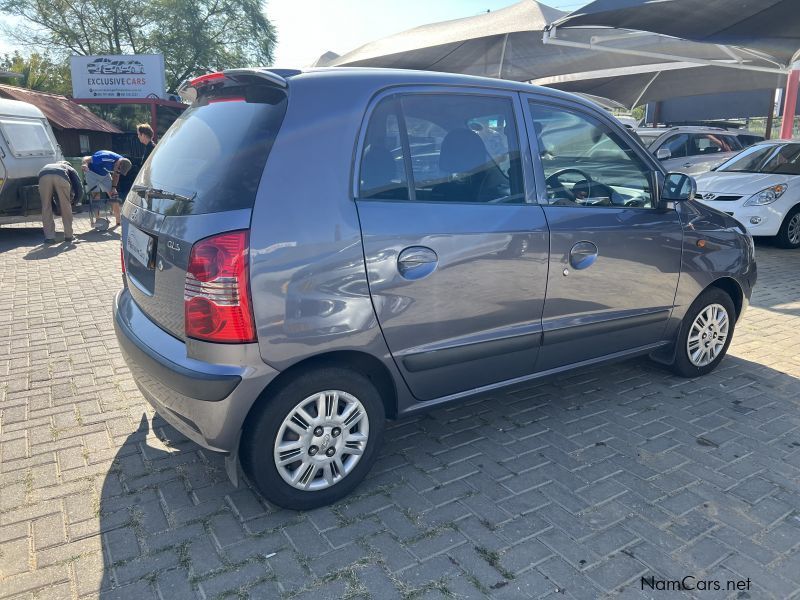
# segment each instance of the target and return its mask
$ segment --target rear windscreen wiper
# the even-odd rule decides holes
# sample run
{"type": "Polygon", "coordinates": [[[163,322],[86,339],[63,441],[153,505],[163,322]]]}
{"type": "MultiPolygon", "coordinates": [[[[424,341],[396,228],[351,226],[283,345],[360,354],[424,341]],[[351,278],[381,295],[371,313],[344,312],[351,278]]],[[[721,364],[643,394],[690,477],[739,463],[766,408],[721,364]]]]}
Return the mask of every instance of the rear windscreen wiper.
{"type": "Polygon", "coordinates": [[[157,198],[172,200],[183,202],[192,202],[196,196],[196,192],[191,196],[187,196],[167,191],[162,189],[143,186],[133,186],[133,190],[141,197],[148,199],[157,198]]]}

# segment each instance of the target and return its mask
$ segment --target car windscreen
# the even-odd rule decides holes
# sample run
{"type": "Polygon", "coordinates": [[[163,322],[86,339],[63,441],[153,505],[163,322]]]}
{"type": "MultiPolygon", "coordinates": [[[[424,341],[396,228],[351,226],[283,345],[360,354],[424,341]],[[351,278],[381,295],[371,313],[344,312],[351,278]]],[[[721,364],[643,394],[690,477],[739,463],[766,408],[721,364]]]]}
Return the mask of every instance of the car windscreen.
{"type": "Polygon", "coordinates": [[[740,153],[718,167],[715,171],[722,172],[769,173],[791,175],[800,175],[800,144],[767,144],[753,146],[740,153]]]}
{"type": "Polygon", "coordinates": [[[644,133],[640,131],[636,132],[642,143],[645,147],[649,147],[657,138],[661,136],[661,133],[652,134],[648,133],[644,133]]]}
{"type": "Polygon", "coordinates": [[[182,114],[156,145],[134,183],[132,194],[138,194],[140,204],[155,212],[172,215],[204,214],[253,207],[264,166],[286,112],[287,98],[283,91],[265,84],[226,88],[222,93],[202,96],[182,114]]]}

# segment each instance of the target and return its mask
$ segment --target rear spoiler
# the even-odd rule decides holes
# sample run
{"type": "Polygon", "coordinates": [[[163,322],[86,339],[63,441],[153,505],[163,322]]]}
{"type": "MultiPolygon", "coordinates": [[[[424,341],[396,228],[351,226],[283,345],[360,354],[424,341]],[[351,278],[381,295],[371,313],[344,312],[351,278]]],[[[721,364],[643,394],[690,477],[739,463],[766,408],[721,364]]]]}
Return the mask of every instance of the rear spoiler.
{"type": "Polygon", "coordinates": [[[205,86],[220,83],[227,79],[234,80],[244,77],[255,77],[277,87],[288,88],[287,78],[302,73],[298,70],[286,69],[270,69],[262,67],[253,68],[245,68],[227,69],[223,71],[210,73],[186,80],[178,87],[178,94],[185,102],[192,103],[197,97],[198,89],[205,86]]]}

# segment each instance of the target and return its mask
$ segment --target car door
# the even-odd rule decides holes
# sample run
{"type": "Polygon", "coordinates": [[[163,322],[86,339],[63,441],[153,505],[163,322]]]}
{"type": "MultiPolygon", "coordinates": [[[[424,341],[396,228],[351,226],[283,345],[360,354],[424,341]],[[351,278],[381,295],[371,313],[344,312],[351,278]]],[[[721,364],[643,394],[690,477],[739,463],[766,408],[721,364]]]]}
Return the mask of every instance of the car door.
{"type": "Polygon", "coordinates": [[[641,147],[604,117],[587,109],[532,96],[525,98],[537,179],[543,183],[539,193],[550,231],[550,263],[546,301],[543,314],[543,343],[536,370],[544,371],[635,350],[643,350],[660,345],[673,306],[681,263],[682,227],[676,210],[659,205],[654,165],[641,147]]]}
{"type": "Polygon", "coordinates": [[[673,171],[680,172],[682,168],[686,168],[687,158],[689,150],[689,136],[685,133],[671,135],[653,150],[653,154],[658,157],[659,151],[668,151],[668,158],[660,159],[664,167],[668,172],[673,171]]]}
{"type": "Polygon", "coordinates": [[[532,176],[529,150],[521,151],[521,107],[518,95],[501,91],[478,91],[467,88],[414,88],[381,96],[373,104],[360,145],[360,165],[354,182],[370,291],[376,313],[390,352],[413,394],[420,400],[429,400],[532,374],[541,341],[541,320],[547,277],[548,233],[542,209],[530,184],[532,176]]]}
{"type": "Polygon", "coordinates": [[[697,133],[689,135],[689,157],[683,167],[677,170],[691,175],[695,175],[706,172],[717,166],[732,156],[742,148],[735,136],[722,132],[718,133],[697,133]]]}

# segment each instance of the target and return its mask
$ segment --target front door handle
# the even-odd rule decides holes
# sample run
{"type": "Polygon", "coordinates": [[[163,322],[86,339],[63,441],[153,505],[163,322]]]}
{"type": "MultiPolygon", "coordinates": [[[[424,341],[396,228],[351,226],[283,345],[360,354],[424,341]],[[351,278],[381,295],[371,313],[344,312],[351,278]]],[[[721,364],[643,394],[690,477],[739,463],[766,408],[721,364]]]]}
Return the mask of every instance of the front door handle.
{"type": "Polygon", "coordinates": [[[591,266],[596,260],[598,256],[598,248],[594,243],[586,241],[582,241],[575,244],[572,248],[569,255],[569,260],[570,264],[574,269],[579,270],[585,269],[591,266]]]}
{"type": "Polygon", "coordinates": [[[404,279],[415,280],[420,279],[430,274],[435,270],[438,263],[438,257],[434,250],[427,247],[419,246],[413,246],[405,249],[398,254],[397,265],[398,271],[404,279]]]}

